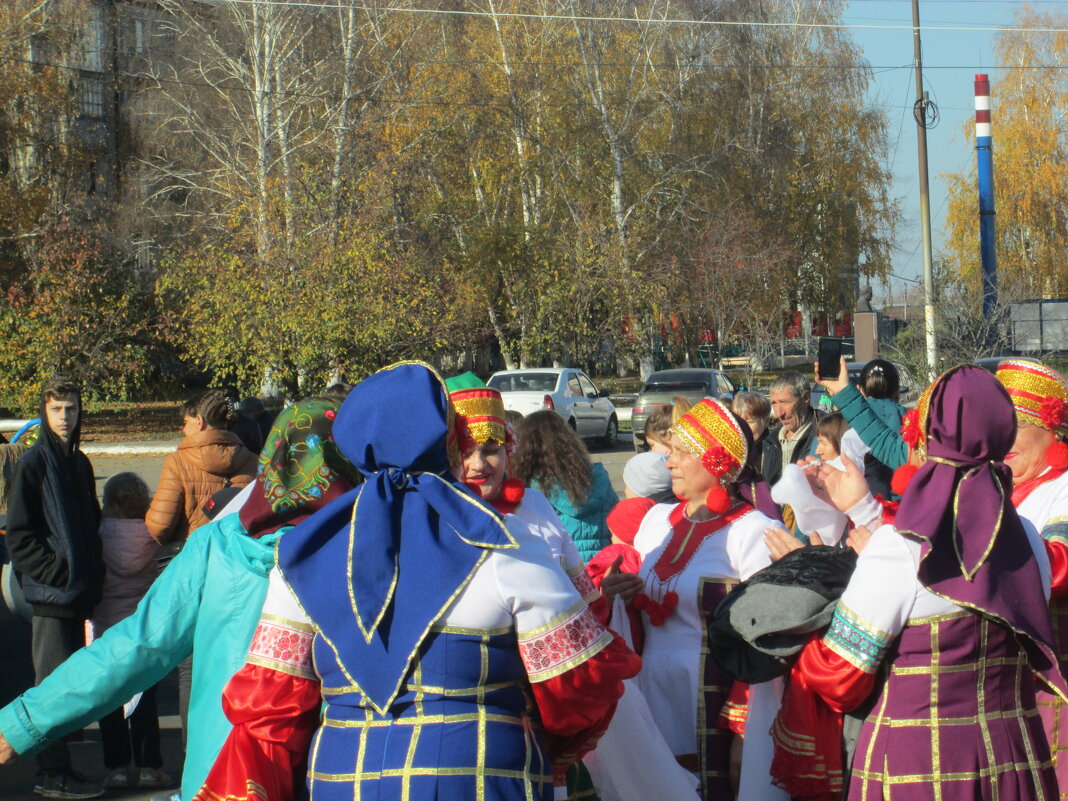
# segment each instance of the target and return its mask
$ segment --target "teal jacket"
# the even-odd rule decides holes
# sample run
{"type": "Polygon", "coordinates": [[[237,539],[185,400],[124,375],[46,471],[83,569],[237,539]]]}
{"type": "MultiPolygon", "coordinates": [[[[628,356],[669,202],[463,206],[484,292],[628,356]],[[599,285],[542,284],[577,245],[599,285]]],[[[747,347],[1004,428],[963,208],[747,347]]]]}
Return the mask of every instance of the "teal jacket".
{"type": "Polygon", "coordinates": [[[182,780],[182,796],[190,800],[201,786],[232,727],[222,711],[221,698],[226,682],[244,663],[266,594],[268,574],[274,563],[274,544],[286,529],[255,539],[248,536],[235,513],[198,528],[151,587],[132,615],[113,626],[89,646],[76,652],[36,687],[27,691],[0,710],[0,731],[18,754],[31,754],[53,740],[98,719],[156,683],[190,654],[194,655],[186,757],[182,780]]]}
{"type": "Polygon", "coordinates": [[[885,404],[890,403],[903,413],[902,407],[891,402],[877,400],[870,402],[863,396],[855,385],[849,384],[839,392],[833,395],[831,399],[836,408],[841,412],[849,426],[853,428],[868,447],[873,457],[892,470],[908,461],[908,447],[902,438],[900,432],[900,414],[897,414],[897,427],[892,427],[886,422],[893,419],[894,410],[885,404]],[[872,406],[882,406],[877,412],[872,406]]]}
{"type": "Polygon", "coordinates": [[[560,486],[555,485],[550,488],[537,487],[545,494],[572,538],[583,560],[587,562],[612,541],[605,518],[618,501],[618,496],[612,487],[610,478],[602,464],[592,463],[592,482],[585,501],[577,506],[560,486]]]}

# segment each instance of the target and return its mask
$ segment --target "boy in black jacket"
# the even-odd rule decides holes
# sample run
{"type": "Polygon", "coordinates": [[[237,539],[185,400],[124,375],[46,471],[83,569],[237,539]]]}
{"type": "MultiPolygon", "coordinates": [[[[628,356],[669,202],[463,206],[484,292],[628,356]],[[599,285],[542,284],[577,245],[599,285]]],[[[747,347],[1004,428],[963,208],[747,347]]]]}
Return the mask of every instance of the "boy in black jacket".
{"type": "MultiPolygon", "coordinates": [[[[59,376],[46,383],[42,391],[40,414],[43,423],[38,441],[16,464],[8,505],[6,539],[11,563],[19,575],[25,599],[33,606],[32,653],[37,684],[85,643],[84,624],[101,597],[104,569],[99,531],[100,513],[91,463],[79,449],[81,415],[80,390],[71,380],[59,376]]],[[[75,799],[93,798],[102,794],[102,788],[73,772],[65,740],[59,740],[37,753],[38,772],[34,792],[48,798],[75,799]]]]}

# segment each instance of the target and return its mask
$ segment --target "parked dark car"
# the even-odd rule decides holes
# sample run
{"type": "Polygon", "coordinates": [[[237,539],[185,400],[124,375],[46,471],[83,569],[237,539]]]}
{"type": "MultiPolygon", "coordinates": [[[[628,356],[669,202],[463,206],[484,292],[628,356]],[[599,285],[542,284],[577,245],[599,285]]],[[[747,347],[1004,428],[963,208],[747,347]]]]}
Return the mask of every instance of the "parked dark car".
{"type": "Polygon", "coordinates": [[[695,403],[705,397],[730,400],[736,391],[733,384],[723,371],[703,368],[679,368],[654,372],[646,380],[634,404],[631,421],[635,451],[640,453],[649,450],[644,434],[645,423],[650,413],[658,407],[672,404],[673,396],[682,396],[695,403]]]}
{"type": "Polygon", "coordinates": [[[1039,366],[1043,366],[1041,361],[1029,357],[1007,356],[994,356],[977,359],[974,363],[977,366],[981,367],[991,373],[996,373],[999,366],[1003,361],[1011,360],[1022,362],[1029,362],[1039,366]]]}

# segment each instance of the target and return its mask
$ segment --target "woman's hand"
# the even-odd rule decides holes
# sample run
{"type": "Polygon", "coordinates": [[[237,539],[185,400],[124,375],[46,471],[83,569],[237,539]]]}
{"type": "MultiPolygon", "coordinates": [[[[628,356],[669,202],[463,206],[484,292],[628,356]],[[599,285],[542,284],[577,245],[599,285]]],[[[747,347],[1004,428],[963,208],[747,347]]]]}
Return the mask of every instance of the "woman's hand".
{"type": "Polygon", "coordinates": [[[844,355],[840,360],[839,375],[835,378],[830,376],[824,377],[819,374],[819,370],[818,361],[814,366],[815,383],[822,385],[830,396],[839,392],[849,384],[848,371],[844,355]]]}
{"type": "Polygon", "coordinates": [[[618,596],[628,603],[640,592],[644,584],[643,578],[634,574],[621,572],[620,569],[623,559],[622,555],[617,557],[613,563],[606,571],[603,577],[600,589],[602,596],[610,601],[618,596]]]}
{"type": "MultiPolygon", "coordinates": [[[[803,548],[805,545],[783,527],[764,530],[764,540],[773,561],[777,561],[790,552],[803,548]]],[[[810,545],[822,545],[823,543],[818,533],[813,532],[808,535],[810,545]]]]}
{"type": "Polygon", "coordinates": [[[811,473],[815,480],[813,484],[813,492],[819,497],[826,500],[844,514],[869,494],[869,489],[863,474],[851,459],[844,457],[841,461],[846,470],[840,470],[827,464],[822,464],[811,473]]]}
{"type": "Polygon", "coordinates": [[[868,544],[872,536],[872,532],[864,526],[860,526],[851,530],[846,540],[846,544],[853,549],[859,554],[868,544]]]}

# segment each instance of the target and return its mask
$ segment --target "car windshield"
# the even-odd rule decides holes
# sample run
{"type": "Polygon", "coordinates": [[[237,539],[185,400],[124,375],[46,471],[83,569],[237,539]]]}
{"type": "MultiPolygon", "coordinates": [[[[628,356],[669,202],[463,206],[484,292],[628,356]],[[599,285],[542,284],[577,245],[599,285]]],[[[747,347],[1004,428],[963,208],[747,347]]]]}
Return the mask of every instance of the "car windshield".
{"type": "Polygon", "coordinates": [[[703,392],[707,390],[707,385],[699,382],[658,382],[648,384],[641,390],[645,393],[659,393],[672,392],[676,393],[691,392],[703,392]]]}
{"type": "Polygon", "coordinates": [[[490,378],[488,386],[502,392],[543,392],[550,393],[555,391],[559,375],[555,373],[541,372],[523,372],[496,375],[490,378]]]}

